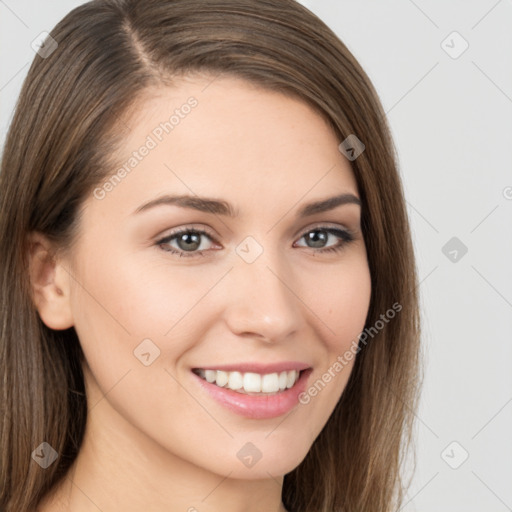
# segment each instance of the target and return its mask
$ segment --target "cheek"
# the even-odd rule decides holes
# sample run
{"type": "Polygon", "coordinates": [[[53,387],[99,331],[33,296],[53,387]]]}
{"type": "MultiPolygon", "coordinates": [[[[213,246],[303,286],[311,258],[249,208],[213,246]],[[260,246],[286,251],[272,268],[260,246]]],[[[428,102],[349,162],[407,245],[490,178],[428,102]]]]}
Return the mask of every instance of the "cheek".
{"type": "Polygon", "coordinates": [[[306,287],[302,281],[303,299],[313,313],[309,317],[309,324],[314,326],[315,335],[311,347],[318,355],[317,364],[308,381],[308,386],[300,398],[299,414],[303,414],[304,430],[308,431],[310,439],[314,439],[322,429],[343,393],[354,365],[357,354],[359,336],[364,328],[371,297],[371,277],[365,254],[359,253],[352,258],[347,258],[344,264],[333,266],[323,272],[316,272],[315,287],[306,287]]]}
{"type": "MultiPolygon", "coordinates": [[[[218,280],[218,272],[213,272],[199,266],[179,266],[170,264],[160,255],[142,258],[118,251],[110,253],[108,257],[97,261],[93,258],[88,258],[83,264],[80,270],[80,279],[83,285],[79,287],[74,307],[79,318],[87,314],[89,322],[113,334],[118,333],[121,339],[129,338],[132,344],[146,338],[170,338],[185,323],[189,321],[189,316],[206,292],[213,287],[218,280]]],[[[84,249],[85,254],[94,252],[84,249]]]]}
{"type": "MultiPolygon", "coordinates": [[[[194,403],[189,404],[190,398],[173,379],[179,360],[203,338],[213,322],[218,318],[205,294],[213,288],[225,271],[221,268],[214,271],[198,266],[184,266],[174,268],[161,258],[147,258],[143,261],[137,257],[128,257],[121,251],[116,251],[116,244],[111,244],[108,258],[104,257],[100,260],[95,256],[85,257],[77,271],[77,285],[74,289],[72,304],[76,330],[90,371],[102,393],[107,393],[114,385],[119,398],[115,409],[122,410],[127,402],[135,399],[140,404],[152,405],[149,410],[155,411],[162,408],[162,399],[166,410],[176,410],[176,405],[186,403],[194,411],[194,403]],[[152,390],[151,396],[145,394],[148,389],[152,390]]],[[[82,254],[95,255],[94,251],[83,247],[82,254]]],[[[124,411],[125,416],[130,416],[129,411],[124,411]]]]}
{"type": "MultiPolygon", "coordinates": [[[[141,265],[134,259],[117,257],[112,253],[100,263],[89,257],[77,272],[77,281],[72,298],[75,326],[87,363],[85,370],[88,381],[87,393],[89,401],[98,415],[108,418],[108,424],[122,432],[134,435],[133,426],[186,459],[195,453],[184,440],[188,432],[204,435],[203,424],[212,428],[204,411],[179,382],[181,375],[177,373],[175,363],[202,337],[201,333],[209,328],[204,321],[194,322],[194,315],[199,311],[204,312],[199,301],[218,279],[218,274],[200,279],[193,279],[194,269],[171,272],[162,267],[162,263],[141,265]],[[113,415],[111,407],[118,413],[113,415]]],[[[199,453],[196,463],[200,464],[199,453]]]]}
{"type": "Polygon", "coordinates": [[[353,341],[357,339],[363,329],[369,307],[371,295],[371,280],[370,273],[366,258],[356,258],[345,265],[341,265],[335,269],[327,270],[323,276],[317,276],[317,285],[311,292],[311,302],[315,304],[314,312],[318,311],[319,321],[323,321],[325,334],[324,341],[328,348],[331,355],[335,352],[339,354],[347,349],[353,341]]]}

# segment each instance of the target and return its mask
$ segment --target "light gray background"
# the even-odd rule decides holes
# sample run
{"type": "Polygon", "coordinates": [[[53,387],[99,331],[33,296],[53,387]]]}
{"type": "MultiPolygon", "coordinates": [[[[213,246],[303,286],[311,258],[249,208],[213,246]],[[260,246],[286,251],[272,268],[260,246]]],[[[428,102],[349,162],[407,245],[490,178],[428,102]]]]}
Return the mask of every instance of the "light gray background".
{"type": "MultiPolygon", "coordinates": [[[[500,512],[512,509],[512,269],[512,115],[512,1],[370,0],[301,0],[339,35],[367,71],[382,99],[397,146],[413,232],[421,284],[425,376],[421,407],[417,423],[417,467],[404,511],[441,512],[500,512]],[[469,250],[463,257],[459,251],[455,263],[441,251],[450,238],[457,237],[469,250]],[[467,50],[455,60],[447,54],[461,49],[462,41],[453,36],[443,41],[455,30],[470,44],[467,50]],[[462,460],[467,451],[469,458],[455,470],[462,460]]],[[[16,99],[34,53],[29,44],[41,31],[49,31],[67,12],[83,1],[0,0],[0,138],[2,145],[16,99]]]]}

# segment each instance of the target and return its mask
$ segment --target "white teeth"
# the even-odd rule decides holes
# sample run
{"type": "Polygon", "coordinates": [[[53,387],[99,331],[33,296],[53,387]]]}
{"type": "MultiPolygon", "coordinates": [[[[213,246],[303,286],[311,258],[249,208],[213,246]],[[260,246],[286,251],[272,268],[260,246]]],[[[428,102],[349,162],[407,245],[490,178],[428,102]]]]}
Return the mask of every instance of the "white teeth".
{"type": "Polygon", "coordinates": [[[217,371],[217,375],[215,381],[218,386],[223,387],[227,384],[229,380],[229,376],[227,372],[221,371],[217,371]]]}
{"type": "Polygon", "coordinates": [[[261,375],[254,373],[248,372],[243,374],[243,385],[244,391],[249,392],[261,392],[261,375]]]}
{"type": "Polygon", "coordinates": [[[233,390],[237,390],[243,387],[243,378],[241,373],[236,371],[234,372],[230,372],[229,374],[228,387],[233,390]]]}
{"type": "Polygon", "coordinates": [[[205,379],[210,383],[214,383],[216,380],[217,372],[214,370],[205,370],[205,379]]]}
{"type": "Polygon", "coordinates": [[[238,371],[229,372],[218,370],[204,370],[200,369],[195,372],[209,383],[214,383],[220,387],[225,387],[243,393],[276,393],[292,387],[297,381],[301,373],[296,370],[284,371],[279,373],[261,374],[250,372],[242,373],[238,371]]]}
{"type": "Polygon", "coordinates": [[[270,393],[279,391],[279,378],[277,373],[273,373],[271,374],[267,374],[263,375],[261,385],[261,391],[270,393]]]}
{"type": "Polygon", "coordinates": [[[287,372],[287,388],[291,388],[294,385],[295,381],[295,371],[289,371],[291,372],[287,372]]]}
{"type": "Polygon", "coordinates": [[[287,385],[287,373],[288,372],[284,371],[279,374],[279,389],[282,390],[286,389],[287,385]]]}

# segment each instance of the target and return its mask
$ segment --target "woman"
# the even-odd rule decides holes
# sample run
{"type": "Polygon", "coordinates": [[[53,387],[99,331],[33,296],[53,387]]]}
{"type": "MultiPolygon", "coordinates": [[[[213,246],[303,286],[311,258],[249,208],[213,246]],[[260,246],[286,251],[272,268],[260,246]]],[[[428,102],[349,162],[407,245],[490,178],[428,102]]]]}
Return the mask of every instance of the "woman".
{"type": "Polygon", "coordinates": [[[416,270],[403,194],[392,143],[379,100],[366,74],[343,44],[322,21],[294,0],[95,0],[72,11],[55,28],[27,75],[7,138],[0,176],[0,215],[2,286],[1,356],[2,400],[0,509],[10,512],[24,510],[45,512],[98,510],[281,511],[386,511],[398,508],[403,494],[399,468],[409,442],[417,389],[419,327],[416,270]]]}

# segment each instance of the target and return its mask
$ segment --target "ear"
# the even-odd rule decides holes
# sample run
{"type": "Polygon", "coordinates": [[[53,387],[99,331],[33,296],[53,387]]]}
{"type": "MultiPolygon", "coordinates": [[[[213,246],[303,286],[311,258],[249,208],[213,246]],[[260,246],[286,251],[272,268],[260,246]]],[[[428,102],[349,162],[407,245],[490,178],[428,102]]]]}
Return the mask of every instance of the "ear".
{"type": "Polygon", "coordinates": [[[44,324],[51,329],[60,330],[71,328],[74,324],[70,301],[70,291],[71,277],[61,261],[56,260],[54,249],[48,239],[39,233],[33,232],[28,236],[28,248],[29,268],[32,296],[35,305],[44,324]]]}

